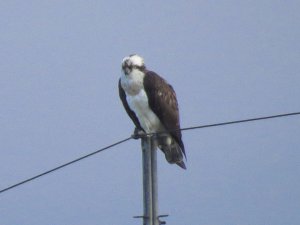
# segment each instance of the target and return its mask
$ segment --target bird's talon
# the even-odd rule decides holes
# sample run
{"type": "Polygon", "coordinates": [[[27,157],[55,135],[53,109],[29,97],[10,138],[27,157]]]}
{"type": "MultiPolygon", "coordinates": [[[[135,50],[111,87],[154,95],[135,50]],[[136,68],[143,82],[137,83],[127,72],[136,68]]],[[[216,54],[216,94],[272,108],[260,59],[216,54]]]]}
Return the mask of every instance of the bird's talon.
{"type": "Polygon", "coordinates": [[[131,137],[134,139],[137,139],[142,138],[146,136],[146,133],[142,130],[135,128],[134,132],[131,137]]]}

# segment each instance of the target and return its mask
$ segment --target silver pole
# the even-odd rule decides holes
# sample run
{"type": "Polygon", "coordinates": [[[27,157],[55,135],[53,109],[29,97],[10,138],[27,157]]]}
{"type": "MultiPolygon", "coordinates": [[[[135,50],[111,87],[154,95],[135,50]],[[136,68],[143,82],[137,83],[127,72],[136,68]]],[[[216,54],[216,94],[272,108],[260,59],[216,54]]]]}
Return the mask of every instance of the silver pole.
{"type": "Polygon", "coordinates": [[[152,209],[153,205],[152,198],[152,182],[151,161],[151,146],[152,144],[151,137],[145,136],[147,137],[143,137],[141,142],[142,146],[142,150],[143,170],[143,198],[144,206],[143,225],[153,225],[153,213],[152,209]]]}
{"type": "Polygon", "coordinates": [[[155,140],[152,137],[151,144],[151,148],[149,149],[151,152],[151,165],[152,183],[152,215],[153,225],[159,225],[158,214],[158,189],[157,170],[157,152],[155,140]]]}

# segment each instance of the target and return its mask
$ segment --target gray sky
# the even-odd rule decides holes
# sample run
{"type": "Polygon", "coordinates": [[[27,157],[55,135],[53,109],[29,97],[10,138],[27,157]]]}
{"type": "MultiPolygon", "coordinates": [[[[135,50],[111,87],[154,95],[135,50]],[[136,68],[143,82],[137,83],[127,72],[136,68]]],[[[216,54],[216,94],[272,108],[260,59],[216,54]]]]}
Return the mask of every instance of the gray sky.
{"type": "MultiPolygon", "coordinates": [[[[144,57],[147,66],[167,79],[176,90],[180,107],[182,127],[192,126],[289,112],[300,111],[300,45],[300,1],[295,1],[167,1],[79,1],[56,0],[50,1],[19,1],[12,0],[0,2],[0,189],[132,135],[133,125],[124,110],[118,97],[117,84],[120,74],[120,64],[123,57],[132,53],[137,53],[144,57]]],[[[160,214],[170,214],[166,224],[223,225],[295,225],[300,223],[300,150],[300,116],[184,132],[183,136],[188,158],[186,171],[168,164],[159,151],[159,188],[160,214]]],[[[142,183],[140,142],[132,140],[88,159],[0,195],[0,211],[1,225],[51,225],[142,224],[131,216],[142,215],[142,183]]]]}

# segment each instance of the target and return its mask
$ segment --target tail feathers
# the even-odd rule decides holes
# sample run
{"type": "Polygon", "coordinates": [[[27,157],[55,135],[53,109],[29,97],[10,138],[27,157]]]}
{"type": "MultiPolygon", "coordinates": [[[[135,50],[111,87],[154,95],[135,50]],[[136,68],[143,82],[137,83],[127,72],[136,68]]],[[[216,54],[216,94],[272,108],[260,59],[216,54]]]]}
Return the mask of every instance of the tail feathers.
{"type": "Polygon", "coordinates": [[[169,140],[165,141],[159,143],[158,147],[164,152],[166,160],[170,163],[172,164],[176,164],[181,167],[181,168],[186,169],[185,163],[184,163],[183,159],[183,155],[182,150],[178,144],[172,139],[171,142],[171,144],[169,140]]]}
{"type": "Polygon", "coordinates": [[[178,162],[176,164],[181,167],[181,168],[186,170],[186,166],[184,162],[182,161],[178,162]]]}

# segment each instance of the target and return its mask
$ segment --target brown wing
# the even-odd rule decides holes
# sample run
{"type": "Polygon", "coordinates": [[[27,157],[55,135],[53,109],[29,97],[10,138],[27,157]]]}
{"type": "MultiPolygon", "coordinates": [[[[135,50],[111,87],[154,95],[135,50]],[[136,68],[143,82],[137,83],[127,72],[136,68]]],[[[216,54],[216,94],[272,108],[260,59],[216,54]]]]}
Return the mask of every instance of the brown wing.
{"type": "Polygon", "coordinates": [[[168,84],[165,80],[155,73],[151,71],[147,71],[144,80],[144,86],[145,90],[148,94],[148,101],[150,107],[160,120],[166,129],[169,130],[171,135],[179,145],[182,151],[185,155],[184,145],[181,138],[182,137],[180,129],[179,113],[177,100],[175,92],[172,86],[168,84]]]}
{"type": "Polygon", "coordinates": [[[141,130],[144,130],[141,127],[140,123],[139,123],[138,119],[135,114],[130,108],[127,102],[126,97],[125,91],[123,89],[121,85],[121,81],[119,78],[118,88],[119,86],[119,95],[125,109],[127,113],[131,119],[134,123],[136,127],[137,128],[141,130]]]}

